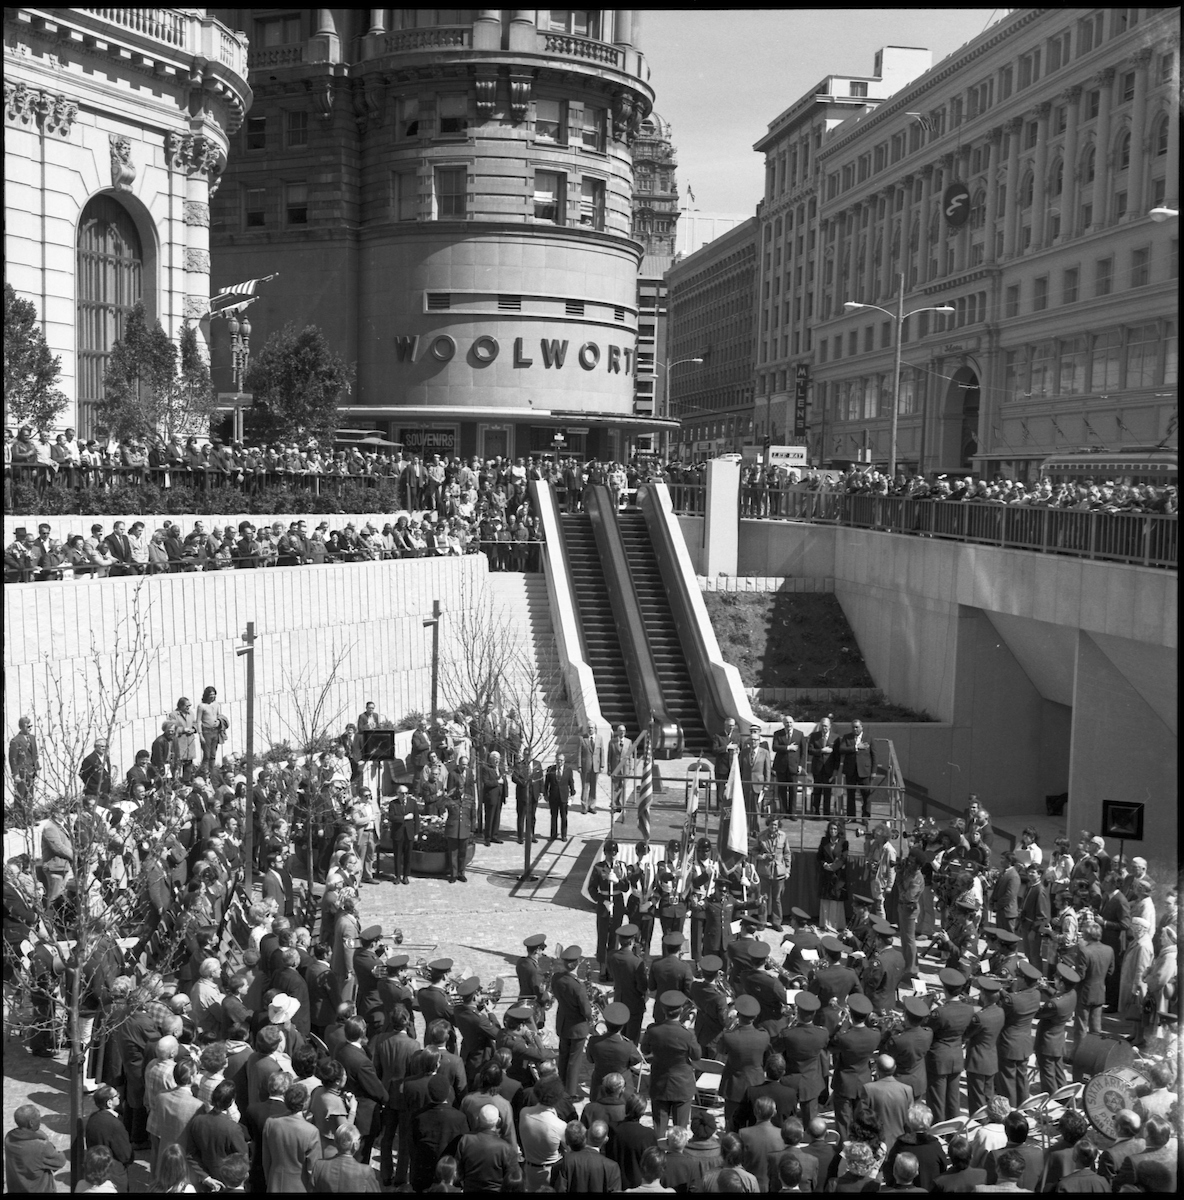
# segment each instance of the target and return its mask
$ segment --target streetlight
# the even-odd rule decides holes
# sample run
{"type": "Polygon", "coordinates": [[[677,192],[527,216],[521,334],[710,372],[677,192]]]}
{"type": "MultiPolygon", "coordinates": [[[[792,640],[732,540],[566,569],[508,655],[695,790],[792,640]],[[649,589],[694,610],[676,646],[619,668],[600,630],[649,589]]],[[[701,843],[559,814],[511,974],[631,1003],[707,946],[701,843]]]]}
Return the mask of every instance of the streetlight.
{"type": "Polygon", "coordinates": [[[432,722],[434,726],[438,718],[438,686],[439,664],[439,628],[442,609],[439,601],[434,599],[432,617],[422,619],[423,627],[432,629],[431,707],[432,722]]]}
{"type": "MultiPolygon", "coordinates": [[[[898,274],[898,305],[895,313],[880,306],[851,301],[845,302],[843,307],[847,312],[873,307],[897,321],[894,366],[894,383],[892,401],[888,474],[890,482],[895,479],[899,406],[898,402],[901,371],[901,337],[903,321],[907,316],[929,311],[947,314],[955,313],[955,309],[948,305],[922,307],[905,313],[903,308],[904,300],[904,274],[898,274]]],[[[917,468],[922,469],[920,461],[917,468]]]]}
{"type": "MultiPolygon", "coordinates": [[[[669,374],[672,369],[682,364],[702,364],[705,360],[702,356],[684,358],[671,362],[668,357],[664,364],[656,364],[655,369],[664,369],[666,376],[663,387],[663,414],[668,420],[670,416],[669,374]]],[[[668,457],[669,449],[669,431],[663,431],[662,435],[665,442],[665,453],[668,457]]]]}
{"type": "Polygon", "coordinates": [[[241,394],[243,389],[243,380],[248,368],[250,351],[249,344],[251,325],[245,313],[241,323],[233,313],[227,319],[227,329],[231,336],[232,347],[232,371],[236,392],[241,394]]]}
{"type": "Polygon", "coordinates": [[[1165,206],[1158,206],[1149,211],[1148,215],[1150,219],[1157,223],[1162,223],[1179,217],[1179,209],[1165,206]]]}

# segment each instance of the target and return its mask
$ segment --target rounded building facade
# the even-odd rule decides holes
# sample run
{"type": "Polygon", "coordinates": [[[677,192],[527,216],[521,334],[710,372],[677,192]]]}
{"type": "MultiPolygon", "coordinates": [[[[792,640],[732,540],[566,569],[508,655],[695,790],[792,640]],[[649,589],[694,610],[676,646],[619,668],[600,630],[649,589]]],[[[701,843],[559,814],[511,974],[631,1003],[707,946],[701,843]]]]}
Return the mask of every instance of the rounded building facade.
{"type": "Polygon", "coordinates": [[[591,453],[623,453],[630,433],[653,424],[633,417],[639,247],[631,238],[633,174],[630,146],[653,103],[645,60],[637,49],[635,14],[619,10],[306,10],[298,17],[275,19],[269,10],[221,10],[249,35],[255,103],[230,161],[228,187],[214,214],[214,288],[279,272],[251,311],[257,342],[289,321],[319,326],[344,358],[357,363],[357,388],[340,415],[341,426],[379,429],[409,448],[513,456],[556,447],[591,453]]]}

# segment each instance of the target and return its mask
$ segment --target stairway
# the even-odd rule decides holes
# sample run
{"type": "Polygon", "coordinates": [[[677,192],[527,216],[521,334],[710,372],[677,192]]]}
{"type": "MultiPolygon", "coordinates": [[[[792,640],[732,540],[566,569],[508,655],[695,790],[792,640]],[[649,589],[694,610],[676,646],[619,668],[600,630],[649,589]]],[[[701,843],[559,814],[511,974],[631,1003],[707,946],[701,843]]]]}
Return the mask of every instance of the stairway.
{"type": "Polygon", "coordinates": [[[710,748],[711,740],[705,727],[657,560],[643,514],[636,510],[618,513],[618,523],[635,591],[668,714],[681,726],[686,754],[704,751],[710,748]]]}
{"type": "Polygon", "coordinates": [[[560,520],[569,568],[589,665],[593,674],[602,715],[612,725],[623,724],[633,738],[641,728],[628,681],[616,623],[590,518],[585,512],[561,515],[560,520]]]}

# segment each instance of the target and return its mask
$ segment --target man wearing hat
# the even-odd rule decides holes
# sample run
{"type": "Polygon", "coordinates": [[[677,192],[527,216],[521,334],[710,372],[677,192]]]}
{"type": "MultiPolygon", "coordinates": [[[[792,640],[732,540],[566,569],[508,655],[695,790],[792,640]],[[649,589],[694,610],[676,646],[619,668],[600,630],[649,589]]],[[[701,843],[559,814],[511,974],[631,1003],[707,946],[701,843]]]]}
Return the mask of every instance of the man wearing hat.
{"type": "Polygon", "coordinates": [[[814,974],[808,988],[810,992],[817,996],[822,1006],[823,1022],[831,1035],[836,1031],[839,1020],[839,1010],[845,1007],[849,995],[854,992],[861,992],[862,988],[858,975],[851,969],[842,965],[841,960],[844,949],[842,942],[832,934],[821,938],[819,947],[825,958],[814,974]]]}
{"type": "Polygon", "coordinates": [[[728,999],[718,981],[723,967],[723,961],[717,955],[707,955],[700,959],[698,965],[701,978],[693,980],[688,994],[696,1006],[694,1035],[707,1056],[715,1058],[718,1039],[728,1024],[728,999]]]}
{"type": "Polygon", "coordinates": [[[614,1001],[605,1008],[603,1015],[606,1027],[606,1033],[590,1035],[585,1053],[592,1066],[592,1074],[589,1086],[589,1097],[594,1101],[599,1100],[604,1079],[611,1074],[619,1074],[626,1083],[626,1091],[633,1091],[635,1077],[631,1068],[645,1059],[635,1042],[624,1031],[631,1020],[632,1013],[624,1003],[614,1001]]]}
{"type": "Polygon", "coordinates": [[[596,906],[597,940],[596,958],[602,976],[607,975],[607,956],[615,941],[615,931],[624,923],[626,901],[629,890],[628,873],[618,858],[619,846],[616,840],[610,839],[604,843],[603,859],[594,866],[589,882],[589,893],[596,906]]]}
{"type": "Polygon", "coordinates": [[[763,926],[759,918],[753,915],[745,914],[739,918],[740,929],[738,935],[733,938],[726,947],[725,956],[728,966],[728,978],[734,992],[738,993],[743,990],[743,980],[751,966],[749,951],[758,939],[756,935],[763,926]]]}
{"type": "Polygon", "coordinates": [[[643,1037],[641,1050],[651,1056],[651,1072],[650,1091],[654,1130],[658,1138],[664,1137],[668,1123],[683,1127],[689,1126],[692,1103],[696,1094],[695,1064],[702,1056],[701,1048],[691,1031],[680,1022],[680,1014],[688,999],[684,991],[672,989],[661,993],[659,1000],[663,1016],[648,1027],[643,1037]]]}
{"type": "Polygon", "coordinates": [[[963,1037],[976,1011],[962,996],[967,982],[965,975],[953,968],[945,968],[938,973],[944,992],[944,1002],[935,1005],[930,1014],[928,1024],[935,1037],[926,1058],[928,1081],[927,1101],[935,1121],[956,1119],[961,1109],[961,1076],[964,1069],[963,1037]]]}
{"type": "Polygon", "coordinates": [[[1041,972],[1025,960],[1021,960],[1018,965],[1016,980],[1011,991],[1001,993],[1000,1002],[1004,1015],[1004,1024],[998,1040],[999,1073],[996,1082],[996,1093],[1004,1096],[1016,1108],[1028,1098],[1029,1092],[1026,1069],[1033,1047],[1032,1021],[1041,1006],[1041,995],[1035,988],[1042,978],[1041,972]]]}
{"type": "Polygon", "coordinates": [[[664,935],[662,941],[662,956],[651,964],[649,975],[649,989],[656,996],[653,1018],[656,1023],[664,1021],[666,1016],[662,1001],[662,995],[675,991],[689,994],[694,976],[692,965],[680,957],[685,939],[681,933],[673,932],[664,935]]]}
{"type": "Polygon", "coordinates": [[[837,1034],[833,1040],[834,1073],[832,1087],[835,1126],[841,1141],[847,1140],[855,1104],[864,1086],[872,1080],[869,1062],[879,1046],[880,1031],[867,1026],[866,1021],[872,1010],[872,1003],[865,995],[856,994],[849,996],[848,1005],[852,1023],[849,1029],[837,1034]]]}
{"type": "Polygon", "coordinates": [[[1018,934],[993,926],[987,926],[982,933],[986,942],[985,956],[988,964],[990,974],[1000,977],[1008,981],[1014,980],[1020,959],[1017,949],[1020,939],[1018,934]]]}
{"type": "Polygon", "coordinates": [[[379,943],[384,933],[380,925],[370,925],[359,933],[359,944],[353,955],[353,968],[357,981],[355,1001],[358,1013],[364,1019],[368,1018],[370,1013],[383,1006],[378,986],[377,971],[381,949],[379,943]]]}
{"type": "Polygon", "coordinates": [[[1056,969],[1056,991],[1041,1004],[1037,1017],[1034,1048],[1039,1072],[1039,1089],[1050,1094],[1065,1086],[1066,1076],[1064,1061],[1066,1041],[1066,1027],[1072,1019],[1077,1008],[1078,996],[1077,988],[1081,981],[1081,975],[1066,963],[1059,963],[1056,969]]]}
{"type": "Polygon", "coordinates": [[[871,897],[861,894],[852,894],[852,917],[846,929],[838,935],[840,939],[858,953],[870,957],[874,951],[875,945],[873,928],[875,921],[871,911],[874,903],[871,897]]]}
{"type": "Polygon", "coordinates": [[[755,723],[749,726],[749,734],[740,753],[739,767],[749,828],[756,829],[758,822],[758,814],[765,810],[765,798],[772,781],[772,769],[770,753],[763,745],[760,725],[755,723]]]}
{"type": "Polygon", "coordinates": [[[1082,977],[1078,992],[1078,1005],[1075,1022],[1075,1040],[1079,1043],[1086,1033],[1101,1033],[1101,1020],[1107,980],[1113,975],[1115,968],[1114,952],[1111,947],[1101,943],[1102,927],[1095,919],[1088,919],[1081,924],[1078,964],[1082,977]]]}
{"type": "Polygon", "coordinates": [[[545,934],[539,933],[526,938],[523,943],[527,953],[514,964],[519,985],[519,1003],[530,1002],[537,1003],[541,1013],[541,999],[547,990],[544,970],[541,962],[543,951],[547,940],[545,934]]]}
{"type": "Polygon", "coordinates": [[[719,1091],[725,1102],[725,1123],[729,1129],[735,1129],[734,1116],[750,1085],[760,1084],[764,1078],[764,1057],[771,1044],[770,1034],[764,1029],[755,1027],[755,1022],[762,1012],[760,1002],[752,995],[745,994],[737,997],[734,1005],[738,1020],[737,1028],[722,1033],[719,1043],[719,1052],[724,1060],[719,1091]]]}
{"type": "Polygon", "coordinates": [[[510,1079],[517,1081],[523,1089],[530,1088],[538,1081],[540,1068],[549,1060],[556,1058],[557,1051],[544,1048],[538,1041],[535,1025],[535,1011],[527,1004],[519,1004],[506,1012],[503,1028],[498,1037],[498,1049],[508,1049],[511,1055],[511,1062],[506,1072],[510,1079]]]}
{"type": "Polygon", "coordinates": [[[556,1005],[556,1032],[559,1039],[558,1071],[569,1097],[574,1100],[580,1098],[578,1084],[581,1051],[590,1032],[591,1008],[588,990],[575,973],[582,956],[582,948],[573,944],[561,952],[561,969],[555,972],[551,983],[556,1005]]]}
{"type": "Polygon", "coordinates": [[[771,952],[770,944],[757,940],[749,950],[749,958],[753,967],[744,980],[746,994],[757,1000],[759,1007],[757,1023],[771,1035],[783,1025],[783,1013],[788,1000],[785,986],[778,977],[767,969],[771,952]]]}
{"type": "Polygon", "coordinates": [[[928,1087],[926,1057],[934,1036],[932,1031],[927,1025],[930,1011],[928,1002],[921,997],[909,996],[902,1001],[906,1026],[887,1038],[884,1048],[894,1059],[897,1065],[897,1079],[911,1087],[915,1101],[924,1100],[928,1087]]]}
{"type": "Polygon", "coordinates": [[[475,976],[464,980],[456,987],[462,1002],[454,1009],[453,1022],[461,1038],[460,1054],[469,1081],[475,1080],[480,1069],[493,1055],[500,1027],[494,1017],[480,1010],[476,998],[481,986],[480,979],[475,976]]]}
{"type": "Polygon", "coordinates": [[[377,971],[377,986],[382,1008],[386,1016],[388,1029],[395,1010],[402,1008],[408,1015],[408,1028],[411,1038],[415,1037],[415,993],[409,982],[409,954],[399,953],[386,958],[377,971]]]}
{"type": "Polygon", "coordinates": [[[786,1064],[785,1083],[793,1085],[799,1094],[801,1120],[807,1124],[817,1115],[818,1099],[824,1088],[823,1067],[829,1036],[825,1027],[814,1022],[821,1006],[818,998],[809,992],[799,990],[794,1001],[794,1022],[778,1034],[772,1047],[784,1056],[786,1064]]]}
{"type": "Polygon", "coordinates": [[[877,1012],[888,1012],[896,1007],[899,984],[905,973],[904,957],[892,944],[895,932],[892,926],[885,921],[878,921],[873,926],[876,948],[863,969],[861,980],[862,989],[877,1012]]]}
{"type": "Polygon", "coordinates": [[[1004,1013],[998,1002],[1002,987],[997,979],[981,976],[974,981],[979,990],[981,1007],[976,1010],[967,1029],[964,1042],[964,1050],[969,1112],[974,1113],[990,1102],[995,1093],[994,1081],[999,1069],[998,1040],[1004,1023],[1004,1013]]]}
{"type": "Polygon", "coordinates": [[[645,959],[637,952],[636,941],[639,931],[636,925],[628,924],[620,927],[618,931],[618,948],[609,953],[607,964],[607,977],[613,985],[613,1000],[626,1008],[630,1015],[626,1023],[625,1036],[632,1042],[636,1042],[640,1037],[642,1021],[648,997],[649,977],[645,959]]]}
{"type": "MultiPolygon", "coordinates": [[[[451,958],[442,958],[428,962],[429,983],[418,990],[415,997],[417,1005],[424,1017],[425,1029],[433,1020],[442,1019],[453,1023],[454,1007],[442,985],[454,965],[451,958]]],[[[449,1040],[449,1051],[455,1054],[455,1032],[449,1040]]]]}

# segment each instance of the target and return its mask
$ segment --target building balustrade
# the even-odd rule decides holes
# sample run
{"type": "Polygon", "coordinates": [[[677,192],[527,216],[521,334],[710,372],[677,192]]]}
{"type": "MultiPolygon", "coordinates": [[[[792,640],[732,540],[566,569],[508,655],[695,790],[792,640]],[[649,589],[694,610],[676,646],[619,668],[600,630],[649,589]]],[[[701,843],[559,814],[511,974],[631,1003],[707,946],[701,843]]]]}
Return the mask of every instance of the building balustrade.
{"type": "Polygon", "coordinates": [[[249,56],[249,65],[252,69],[281,67],[303,63],[305,55],[305,46],[303,42],[293,44],[262,48],[252,50],[249,56]]]}
{"type": "Polygon", "coordinates": [[[158,43],[181,54],[203,57],[222,66],[245,82],[248,69],[248,46],[246,37],[231,30],[215,18],[198,14],[199,10],[124,7],[62,10],[62,22],[74,23],[87,35],[112,34],[113,28],[126,31],[137,39],[158,43]]]}
{"type": "Polygon", "coordinates": [[[469,49],[472,45],[472,26],[437,26],[428,28],[398,31],[385,34],[382,41],[384,54],[398,54],[415,51],[445,49],[469,49]]]}
{"type": "Polygon", "coordinates": [[[539,34],[540,51],[547,54],[554,54],[597,62],[620,69],[622,65],[622,57],[620,52],[612,46],[601,42],[569,35],[548,32],[539,34]]]}

